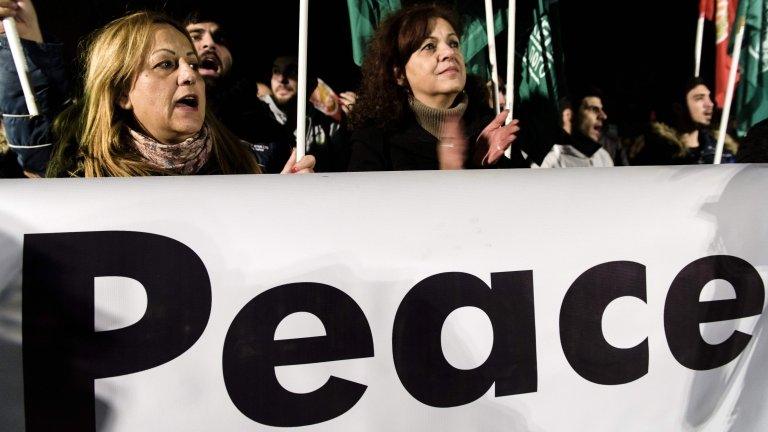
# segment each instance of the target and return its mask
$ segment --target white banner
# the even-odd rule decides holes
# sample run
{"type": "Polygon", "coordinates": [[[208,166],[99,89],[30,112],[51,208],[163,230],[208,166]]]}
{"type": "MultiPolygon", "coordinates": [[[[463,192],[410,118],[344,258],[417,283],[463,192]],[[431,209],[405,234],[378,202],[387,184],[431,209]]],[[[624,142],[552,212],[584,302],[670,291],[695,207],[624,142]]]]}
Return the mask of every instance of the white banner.
{"type": "Polygon", "coordinates": [[[313,431],[747,431],[768,430],[768,348],[763,331],[764,285],[768,261],[768,176],[764,166],[745,166],[382,173],[291,176],[249,176],[81,180],[1,181],[0,195],[0,430],[199,431],[277,430],[300,426],[313,431]]]}

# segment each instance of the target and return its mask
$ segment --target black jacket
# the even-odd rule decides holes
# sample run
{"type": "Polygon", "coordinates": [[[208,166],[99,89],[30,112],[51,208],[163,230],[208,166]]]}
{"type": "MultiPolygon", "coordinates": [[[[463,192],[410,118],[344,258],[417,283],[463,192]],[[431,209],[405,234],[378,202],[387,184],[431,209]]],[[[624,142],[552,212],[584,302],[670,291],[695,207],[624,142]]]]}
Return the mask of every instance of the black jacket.
{"type": "Polygon", "coordinates": [[[258,99],[256,86],[246,80],[226,77],[214,87],[207,88],[207,96],[211,110],[219,120],[239,138],[249,143],[252,152],[256,154],[260,164],[264,167],[265,173],[279,173],[289,158],[295,143],[295,137],[274,119],[267,104],[258,99]]]}
{"type": "MultiPolygon", "coordinates": [[[[355,130],[351,137],[352,150],[349,167],[349,171],[389,171],[412,170],[439,170],[439,162],[437,154],[438,139],[428,132],[417,123],[415,116],[411,112],[400,125],[387,128],[371,127],[355,130]]],[[[465,124],[468,147],[468,158],[464,168],[472,168],[470,164],[476,141],[480,133],[493,119],[492,113],[479,110],[471,111],[471,101],[463,118],[465,124]]],[[[527,167],[527,163],[518,150],[518,146],[513,144],[512,160],[502,157],[494,167],[502,168],[517,167],[527,167]]]]}

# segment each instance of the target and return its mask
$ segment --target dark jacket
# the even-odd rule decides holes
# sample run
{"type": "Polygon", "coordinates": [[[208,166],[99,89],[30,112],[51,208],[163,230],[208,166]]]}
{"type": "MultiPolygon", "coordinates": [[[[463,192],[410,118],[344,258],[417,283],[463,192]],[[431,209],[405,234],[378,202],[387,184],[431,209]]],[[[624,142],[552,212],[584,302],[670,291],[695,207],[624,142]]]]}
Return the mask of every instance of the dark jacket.
{"type": "Polygon", "coordinates": [[[747,163],[768,163],[768,118],[751,127],[747,135],[741,144],[738,154],[738,162],[747,163]]]}
{"type": "MultiPolygon", "coordinates": [[[[346,171],[350,159],[349,134],[346,115],[342,115],[340,123],[314,107],[312,103],[306,103],[306,137],[305,141],[306,147],[306,154],[313,155],[316,159],[315,172],[341,172],[346,171]]],[[[273,121],[284,130],[284,134],[289,135],[295,144],[297,105],[295,98],[285,106],[277,106],[272,97],[268,96],[259,100],[268,108],[271,103],[274,108],[283,112],[288,117],[284,125],[277,120],[277,115],[267,108],[273,121]]]]}
{"type": "MultiPolygon", "coordinates": [[[[717,142],[712,132],[707,129],[699,129],[699,148],[687,148],[680,138],[677,130],[663,123],[652,123],[648,131],[645,135],[645,143],[643,147],[633,160],[633,165],[677,165],[700,164],[713,164],[717,142]]],[[[731,138],[727,136],[721,163],[736,163],[735,154],[738,146],[731,138]]]]}
{"type": "MultiPolygon", "coordinates": [[[[398,125],[387,128],[379,127],[369,127],[353,131],[351,138],[352,151],[348,171],[389,171],[412,170],[439,170],[439,162],[437,154],[438,139],[418,124],[414,115],[409,111],[405,120],[398,125]]],[[[473,168],[469,165],[475,146],[475,142],[482,131],[493,118],[492,112],[472,107],[471,101],[463,118],[468,147],[466,168],[473,168]]],[[[515,167],[527,167],[527,163],[519,151],[517,146],[513,146],[512,160],[502,157],[494,167],[502,168],[515,167]]]]}
{"type": "Polygon", "coordinates": [[[64,108],[69,92],[69,80],[63,64],[61,44],[51,43],[38,44],[32,41],[22,40],[22,45],[25,52],[31,85],[36,93],[36,102],[41,115],[34,117],[29,117],[22,89],[15,67],[7,39],[4,35],[0,35],[0,109],[8,143],[16,157],[21,169],[41,175],[44,174],[53,147],[52,124],[54,119],[64,108]]]}
{"type": "Polygon", "coordinates": [[[267,104],[258,99],[256,87],[247,80],[230,78],[223,78],[216,86],[207,89],[207,96],[210,109],[219,120],[238,137],[250,144],[251,149],[257,156],[266,173],[279,173],[289,158],[295,143],[295,137],[274,119],[267,104]]]}

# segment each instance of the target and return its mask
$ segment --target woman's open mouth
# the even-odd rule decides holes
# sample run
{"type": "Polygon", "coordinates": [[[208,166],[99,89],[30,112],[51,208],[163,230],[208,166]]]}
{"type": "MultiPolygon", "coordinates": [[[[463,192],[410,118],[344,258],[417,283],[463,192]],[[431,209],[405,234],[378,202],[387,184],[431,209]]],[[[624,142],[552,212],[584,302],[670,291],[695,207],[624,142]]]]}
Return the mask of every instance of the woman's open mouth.
{"type": "Polygon", "coordinates": [[[180,108],[184,110],[188,110],[197,111],[199,106],[199,100],[197,96],[193,94],[189,94],[179,99],[175,102],[175,108],[180,108]]]}

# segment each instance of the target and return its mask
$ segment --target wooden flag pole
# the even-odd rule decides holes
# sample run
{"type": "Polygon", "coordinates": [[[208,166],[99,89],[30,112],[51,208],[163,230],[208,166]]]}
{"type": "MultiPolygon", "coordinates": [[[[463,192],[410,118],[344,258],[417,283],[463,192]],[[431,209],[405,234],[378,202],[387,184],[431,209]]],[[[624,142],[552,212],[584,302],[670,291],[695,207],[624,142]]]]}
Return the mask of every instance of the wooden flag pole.
{"type": "Polygon", "coordinates": [[[740,17],[738,24],[738,32],[736,36],[729,74],[725,102],[719,130],[718,138],[715,156],[714,160],[714,164],[721,164],[723,150],[734,92],[737,72],[740,59],[742,44],[745,31],[745,17],[740,17]]]}
{"type": "Polygon", "coordinates": [[[485,0],[485,4],[486,26],[488,42],[489,58],[489,62],[491,66],[491,77],[493,85],[493,91],[494,109],[496,114],[500,114],[499,95],[499,85],[495,37],[495,28],[493,18],[493,11],[492,0],[485,0]]]}
{"type": "Polygon", "coordinates": [[[307,94],[307,47],[308,25],[308,0],[300,0],[299,29],[299,45],[297,89],[297,112],[296,135],[296,162],[298,162],[304,157],[306,150],[306,116],[307,94]]]}
{"type": "Polygon", "coordinates": [[[28,69],[20,39],[14,18],[3,18],[3,24],[17,73],[22,87],[29,115],[33,117],[39,115],[39,111],[37,107],[33,90],[29,81],[28,73],[28,69]]]}

